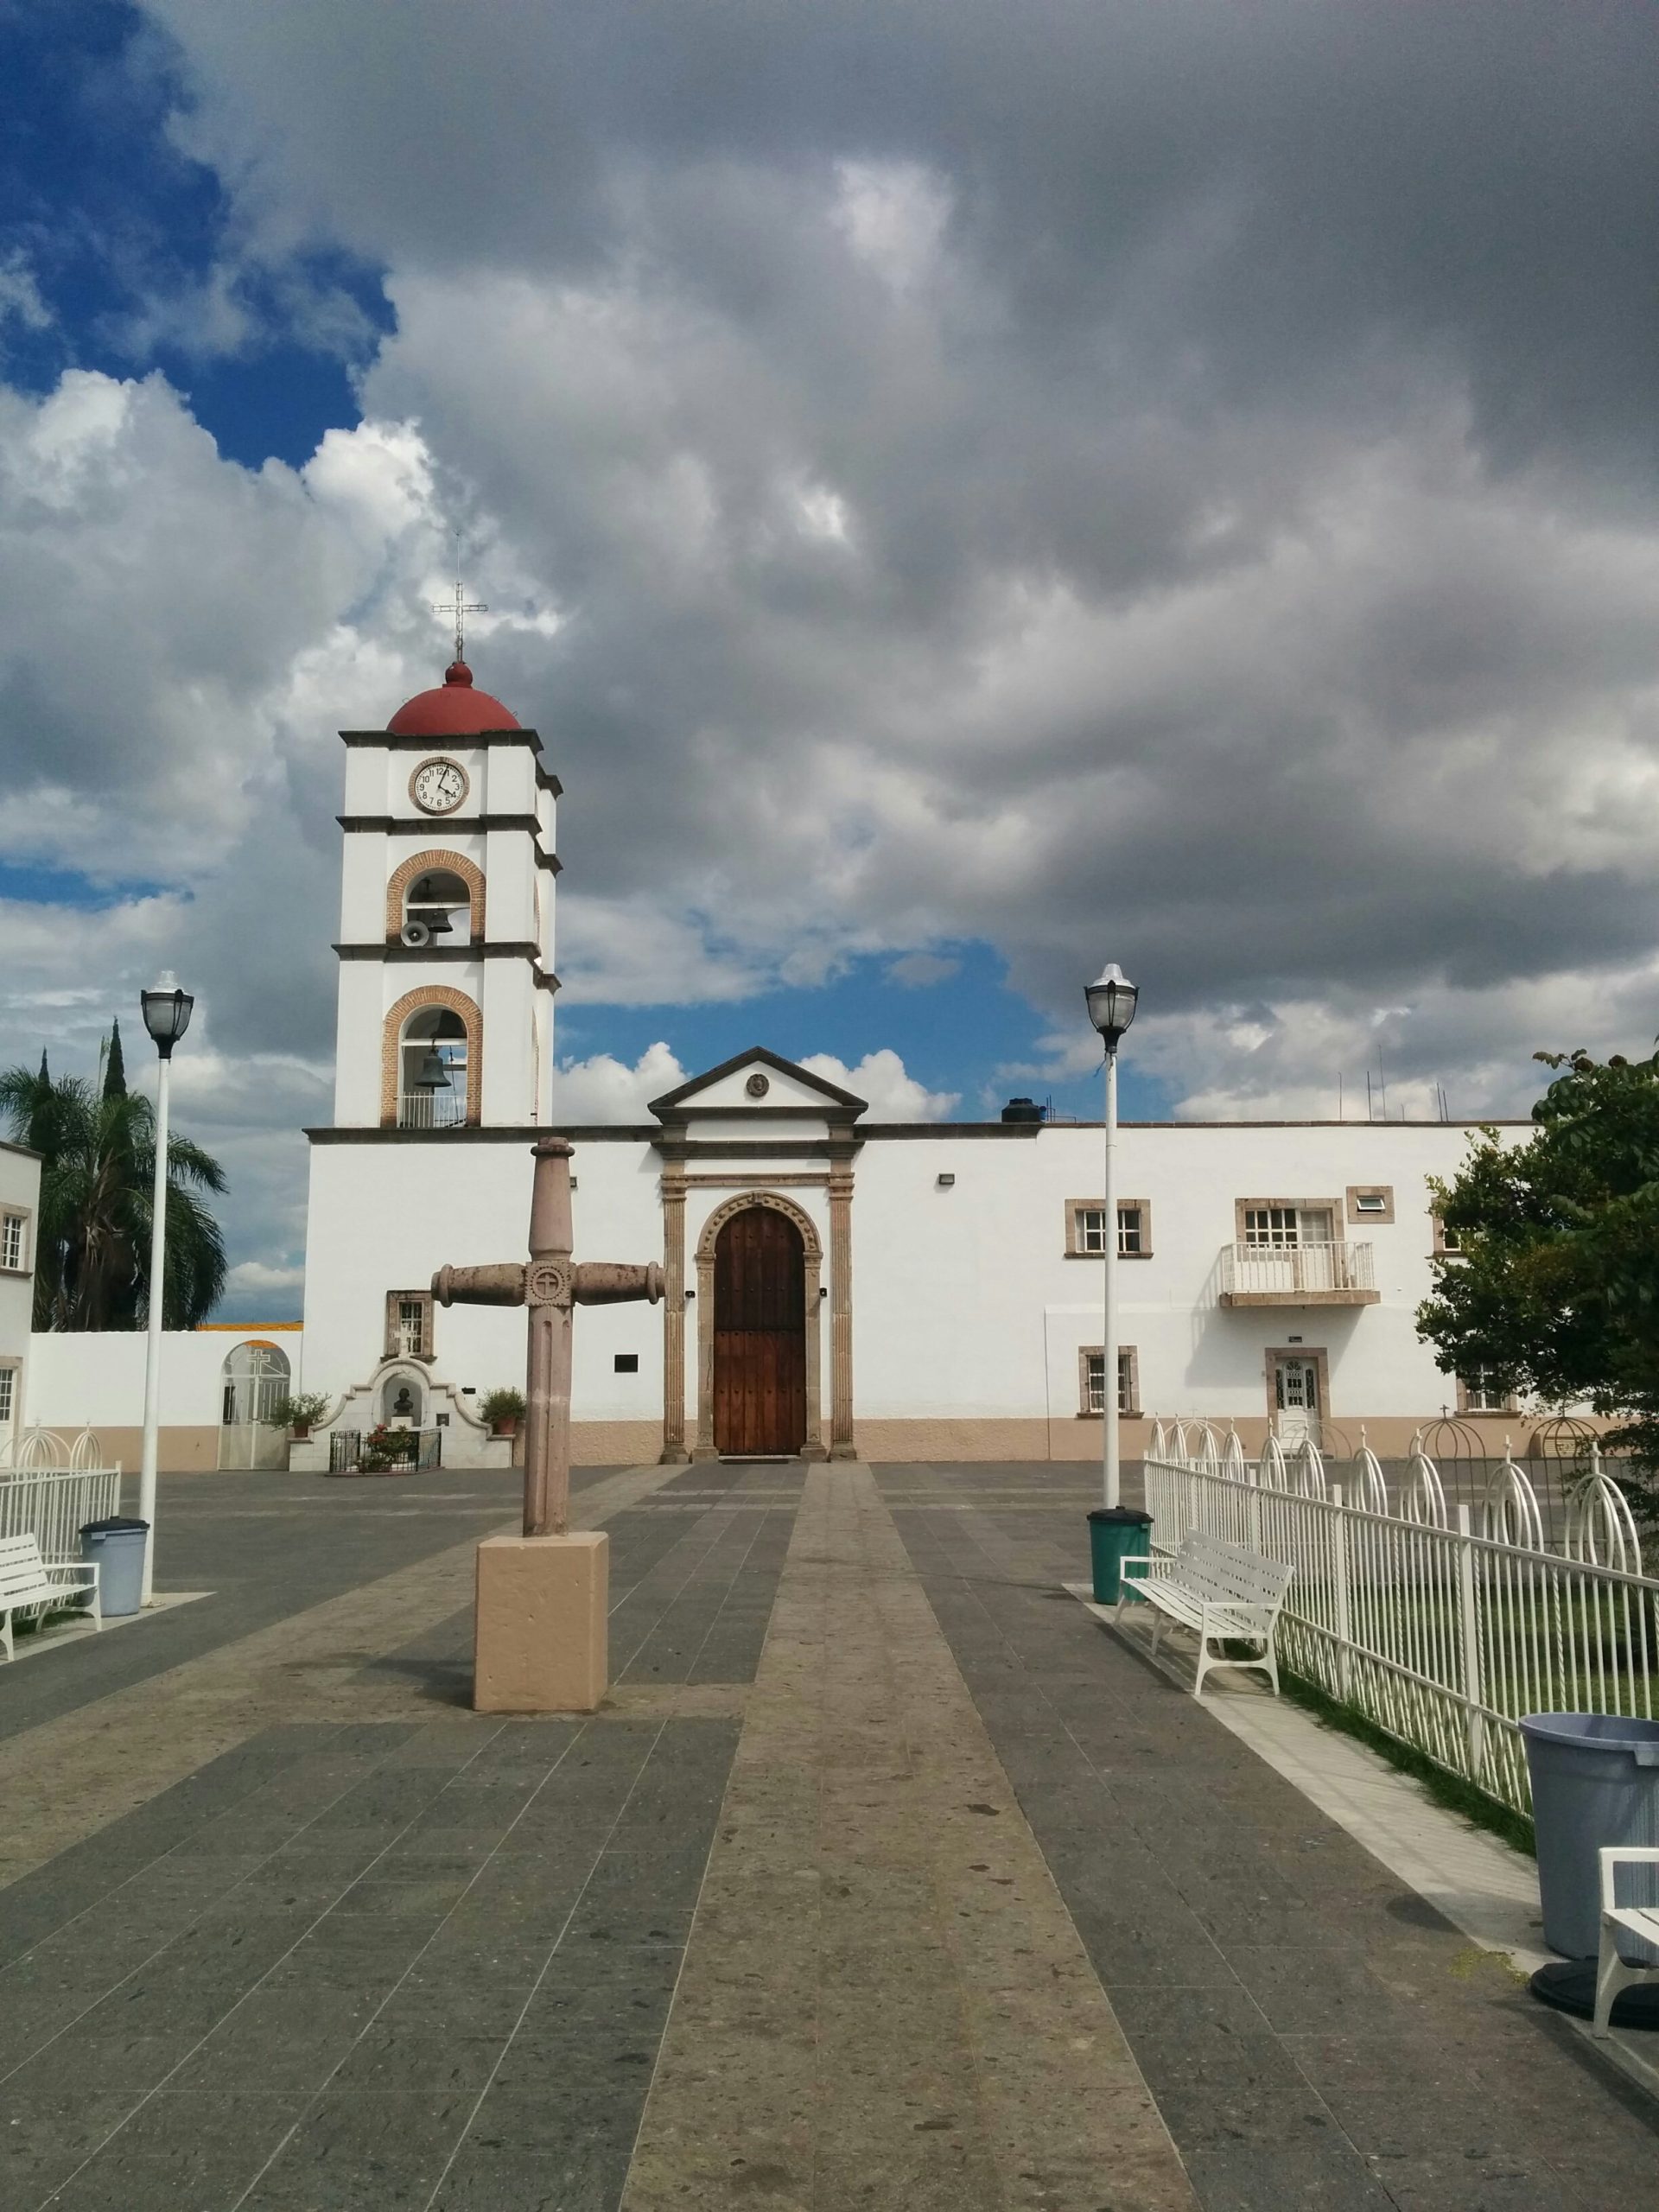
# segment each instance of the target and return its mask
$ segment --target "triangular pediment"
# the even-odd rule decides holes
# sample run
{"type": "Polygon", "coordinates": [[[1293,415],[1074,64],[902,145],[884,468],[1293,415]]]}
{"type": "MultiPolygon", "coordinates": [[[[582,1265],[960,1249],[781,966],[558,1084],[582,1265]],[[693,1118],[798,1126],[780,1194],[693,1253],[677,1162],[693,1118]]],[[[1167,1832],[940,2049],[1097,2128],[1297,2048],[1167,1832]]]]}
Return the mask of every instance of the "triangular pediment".
{"type": "Polygon", "coordinates": [[[695,1077],[650,1103],[650,1110],[661,1120],[675,1120],[694,1113],[815,1112],[838,1122],[850,1121],[867,1110],[867,1102],[804,1068],[758,1045],[695,1077]]]}

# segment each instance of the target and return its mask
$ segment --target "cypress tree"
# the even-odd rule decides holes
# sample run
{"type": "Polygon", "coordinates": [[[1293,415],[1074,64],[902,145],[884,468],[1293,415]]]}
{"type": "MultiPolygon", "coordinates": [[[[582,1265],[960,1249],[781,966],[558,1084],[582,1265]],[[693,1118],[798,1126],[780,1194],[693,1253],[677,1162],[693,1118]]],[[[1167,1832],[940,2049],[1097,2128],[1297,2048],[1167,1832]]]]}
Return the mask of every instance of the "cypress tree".
{"type": "Polygon", "coordinates": [[[124,1096],[127,1093],[123,1052],[118,1027],[118,1020],[112,1024],[105,1066],[102,1096],[105,1098],[124,1096]]]}

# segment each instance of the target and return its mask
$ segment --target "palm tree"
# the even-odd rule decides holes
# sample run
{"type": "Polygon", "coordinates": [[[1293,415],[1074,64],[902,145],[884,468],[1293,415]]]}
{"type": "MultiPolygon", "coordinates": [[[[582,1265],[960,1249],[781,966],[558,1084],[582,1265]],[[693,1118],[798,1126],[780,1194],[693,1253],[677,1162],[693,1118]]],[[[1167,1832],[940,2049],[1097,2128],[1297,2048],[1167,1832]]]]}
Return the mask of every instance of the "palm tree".
{"type": "MultiPolygon", "coordinates": [[[[44,1056],[38,1073],[19,1067],[0,1075],[0,1113],[16,1137],[43,1155],[40,1217],[37,1227],[34,1326],[50,1330],[128,1330],[148,1325],[148,1264],[155,1166],[155,1116],[150,1102],[141,1096],[98,1088],[78,1077],[51,1077],[44,1056]]],[[[188,1138],[169,1137],[164,1326],[192,1328],[207,1317],[223,1291],[226,1262],[221,1233],[201,1194],[224,1192],[226,1179],[218,1162],[188,1138]]]]}

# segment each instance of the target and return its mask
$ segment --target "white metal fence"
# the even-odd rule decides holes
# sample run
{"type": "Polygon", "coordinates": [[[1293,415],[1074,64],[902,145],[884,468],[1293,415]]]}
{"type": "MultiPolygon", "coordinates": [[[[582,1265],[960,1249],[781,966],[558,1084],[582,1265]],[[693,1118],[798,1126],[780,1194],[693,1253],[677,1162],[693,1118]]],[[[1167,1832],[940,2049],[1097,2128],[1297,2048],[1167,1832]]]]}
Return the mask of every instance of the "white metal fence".
{"type": "Polygon", "coordinates": [[[1449,1507],[1436,1465],[1419,1450],[1393,1511],[1380,1464],[1368,1449],[1332,1471],[1310,1443],[1287,1454],[1270,1439],[1258,1462],[1248,1461],[1235,1434],[1222,1440],[1205,1423],[1155,1424],[1143,1469],[1155,1548],[1173,1553],[1190,1529],[1247,1546],[1294,1569],[1279,1630],[1282,1662],[1400,1739],[1516,1810],[1531,1809],[1519,1717],[1538,1711],[1591,1711],[1655,1717],[1656,1659],[1659,1656],[1659,1582],[1644,1574],[1637,1529],[1622,1493],[1592,1452],[1589,1471],[1569,1497],[1565,1549],[1547,1551],[1537,1499],[1523,1471],[1506,1459],[1478,1503],[1449,1507]]]}
{"type": "Polygon", "coordinates": [[[35,1427],[0,1444],[0,1537],[33,1534],[48,1561],[79,1558],[79,1529],[87,1522],[113,1516],[120,1510],[121,1467],[103,1465],[99,1441],[88,1428],[68,1445],[51,1431],[35,1427]]]}

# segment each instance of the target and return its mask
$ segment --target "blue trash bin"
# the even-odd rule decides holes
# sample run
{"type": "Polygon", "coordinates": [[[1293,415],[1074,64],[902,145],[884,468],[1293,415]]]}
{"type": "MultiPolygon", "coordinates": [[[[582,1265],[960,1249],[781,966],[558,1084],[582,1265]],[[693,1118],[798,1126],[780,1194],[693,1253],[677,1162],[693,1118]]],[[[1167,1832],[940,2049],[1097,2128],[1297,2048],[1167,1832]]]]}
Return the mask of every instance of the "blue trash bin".
{"type": "Polygon", "coordinates": [[[1548,1946],[1570,1960],[1594,1959],[1599,1948],[1599,1849],[1611,1846],[1659,1846],[1659,1722],[1608,1714],[1548,1713],[1523,1716],[1519,1724],[1526,1745],[1531,1783],[1544,1936],[1548,1946]]]}
{"type": "Polygon", "coordinates": [[[104,1618],[128,1616],[138,1612],[142,1607],[144,1552],[149,1525],[143,1520],[117,1516],[81,1526],[80,1531],[82,1562],[99,1567],[99,1604],[104,1618]]]}

